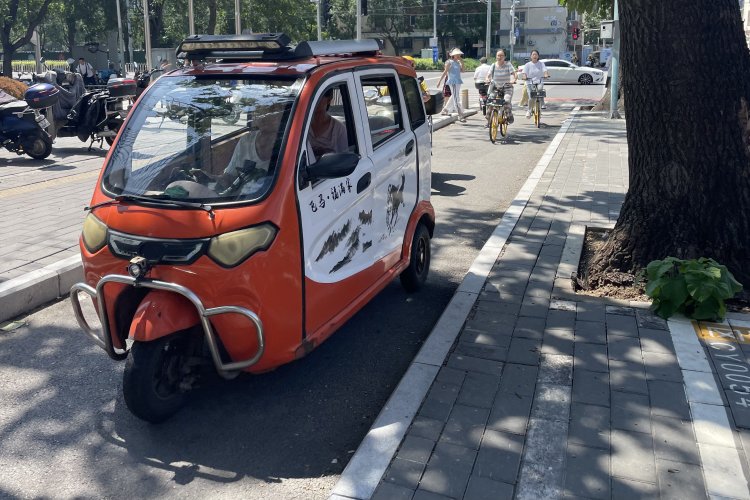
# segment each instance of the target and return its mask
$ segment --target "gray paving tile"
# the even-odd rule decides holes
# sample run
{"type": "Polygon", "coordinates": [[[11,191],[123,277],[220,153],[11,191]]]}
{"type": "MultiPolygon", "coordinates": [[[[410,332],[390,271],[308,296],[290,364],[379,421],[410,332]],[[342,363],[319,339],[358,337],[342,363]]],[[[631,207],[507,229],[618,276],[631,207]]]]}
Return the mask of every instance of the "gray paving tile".
{"type": "Polygon", "coordinates": [[[397,458],[426,464],[436,443],[432,440],[412,435],[407,435],[404,439],[397,453],[397,458]]]}
{"type": "Polygon", "coordinates": [[[602,406],[609,406],[609,375],[605,373],[574,369],[573,376],[573,384],[572,401],[580,403],[592,404],[602,406]]]}
{"type": "Polygon", "coordinates": [[[521,309],[519,312],[519,317],[533,317],[546,318],[549,310],[550,299],[546,297],[524,297],[521,309]]]}
{"type": "Polygon", "coordinates": [[[648,395],[648,390],[646,374],[643,363],[626,362],[610,360],[609,363],[610,388],[617,391],[630,392],[641,394],[648,395]]]}
{"type": "Polygon", "coordinates": [[[476,303],[477,310],[481,310],[490,312],[496,314],[512,315],[516,316],[520,310],[521,304],[520,302],[509,302],[497,300],[483,299],[481,296],[476,303]]]}
{"type": "Polygon", "coordinates": [[[637,323],[639,328],[646,328],[664,330],[668,330],[667,321],[657,316],[655,313],[648,309],[641,309],[639,308],[635,310],[637,323]]]}
{"type": "Polygon", "coordinates": [[[600,344],[592,344],[576,342],[574,348],[574,370],[584,370],[602,372],[609,372],[607,356],[607,346],[600,344]]]}
{"type": "Polygon", "coordinates": [[[620,361],[625,361],[641,363],[643,358],[642,359],[641,345],[639,339],[635,337],[613,336],[615,335],[609,337],[608,345],[608,353],[609,359],[620,361]]]}
{"type": "Polygon", "coordinates": [[[490,412],[489,409],[479,408],[456,404],[453,409],[444,428],[440,438],[440,443],[447,443],[472,449],[478,449],[487,421],[490,412]]]}
{"type": "Polygon", "coordinates": [[[676,354],[661,354],[649,352],[643,352],[644,365],[646,370],[646,376],[648,380],[656,380],[678,382],[683,383],[683,378],[676,354]]]}
{"type": "Polygon", "coordinates": [[[596,322],[576,320],[575,327],[575,342],[581,342],[603,344],[607,343],[606,327],[604,322],[596,322]]]}
{"type": "Polygon", "coordinates": [[[499,335],[511,335],[513,331],[513,327],[515,323],[516,316],[511,314],[493,314],[492,312],[483,310],[475,310],[473,317],[466,322],[466,327],[499,335]]]}
{"type": "Polygon", "coordinates": [[[571,398],[571,387],[567,385],[559,385],[537,384],[531,415],[531,419],[559,420],[568,421],[569,417],[571,398]]]}
{"type": "Polygon", "coordinates": [[[500,347],[496,346],[479,344],[470,342],[459,342],[454,352],[466,356],[503,362],[508,358],[508,347],[500,347]]]}
{"type": "Polygon", "coordinates": [[[426,463],[408,460],[396,457],[391,463],[383,478],[384,483],[396,484],[410,489],[412,493],[406,498],[410,498],[416,488],[420,480],[426,463]]]}
{"type": "Polygon", "coordinates": [[[403,486],[386,482],[381,482],[376,489],[370,500],[411,500],[414,494],[414,490],[403,486]]]}
{"type": "Polygon", "coordinates": [[[500,391],[516,394],[520,396],[526,395],[530,396],[533,395],[538,373],[538,367],[511,363],[507,363],[503,372],[500,385],[500,391]]]}
{"type": "Polygon", "coordinates": [[[653,445],[651,434],[613,429],[611,435],[611,458],[612,476],[634,480],[655,483],[656,479],[655,463],[653,445]]]}
{"type": "Polygon", "coordinates": [[[703,470],[699,465],[661,460],[657,460],[656,463],[660,497],[664,499],[673,499],[678,500],[689,499],[693,500],[708,498],[705,484],[703,480],[703,470]]]}
{"type": "Polygon", "coordinates": [[[512,484],[516,483],[520,463],[523,451],[524,437],[520,435],[496,431],[488,429],[485,433],[481,443],[473,473],[478,476],[512,484]]]}
{"type": "Polygon", "coordinates": [[[513,335],[515,337],[521,337],[533,339],[541,339],[543,336],[546,322],[545,318],[529,317],[519,317],[514,330],[513,335]]]}
{"type": "Polygon", "coordinates": [[[634,316],[628,316],[613,314],[607,314],[606,319],[607,331],[607,335],[619,335],[633,337],[638,337],[638,330],[636,321],[634,316]]]}
{"type": "Polygon", "coordinates": [[[436,377],[436,381],[443,384],[451,384],[460,387],[463,383],[466,373],[465,371],[444,366],[440,368],[440,369],[436,377]]]}
{"type": "Polygon", "coordinates": [[[559,329],[569,331],[574,331],[575,327],[576,313],[572,311],[554,310],[549,310],[546,323],[546,328],[550,330],[559,329]]]}
{"type": "Polygon", "coordinates": [[[443,421],[430,418],[421,415],[415,417],[409,429],[408,434],[432,440],[433,441],[437,441],[444,425],[443,421]]]}
{"type": "Polygon", "coordinates": [[[643,328],[639,328],[640,341],[642,350],[646,352],[652,352],[664,354],[669,354],[674,353],[674,346],[669,331],[643,328]]]}
{"type": "Polygon", "coordinates": [[[463,355],[455,352],[450,355],[447,366],[453,368],[470,372],[483,373],[499,377],[503,370],[504,363],[498,361],[463,355]]]}
{"type": "Polygon", "coordinates": [[[690,420],[690,410],[687,401],[683,384],[674,382],[670,382],[655,380],[648,381],[652,412],[654,415],[658,415],[670,417],[681,418],[686,420],[690,420]]]}
{"type": "Polygon", "coordinates": [[[577,445],[569,444],[567,450],[565,489],[565,494],[574,497],[583,497],[595,499],[610,499],[610,459],[609,454],[606,450],[584,447],[577,445]]]}
{"type": "Polygon", "coordinates": [[[653,439],[656,459],[659,459],[701,465],[700,456],[693,428],[691,421],[655,415],[652,419],[653,439]]]}
{"type": "Polygon", "coordinates": [[[651,423],[649,399],[647,395],[624,392],[614,391],[611,394],[611,421],[613,429],[617,429],[635,432],[652,433],[651,423]]]}
{"type": "Polygon", "coordinates": [[[606,305],[606,315],[612,315],[635,316],[635,309],[631,307],[623,306],[606,305]]]}
{"type": "Polygon", "coordinates": [[[572,330],[552,329],[547,329],[545,332],[543,342],[541,349],[542,354],[546,354],[565,355],[572,356],[574,352],[574,338],[572,330]]]}
{"type": "Polygon", "coordinates": [[[527,429],[532,403],[532,397],[529,395],[525,396],[514,393],[507,393],[502,392],[498,393],[487,423],[488,428],[520,434],[525,434],[527,429]]]}
{"type": "Polygon", "coordinates": [[[610,411],[609,407],[591,405],[578,403],[573,403],[571,407],[568,442],[572,444],[601,449],[609,451],[610,447],[610,433],[611,429],[610,418],[610,411]]]}
{"type": "Polygon", "coordinates": [[[458,404],[482,408],[491,408],[493,404],[499,385],[499,378],[488,375],[479,373],[469,373],[459,393],[457,400],[458,404]]]}
{"type": "Polygon", "coordinates": [[[500,348],[506,348],[510,345],[511,335],[509,334],[502,334],[494,332],[490,332],[485,330],[479,330],[466,326],[462,331],[459,337],[461,343],[471,343],[483,346],[492,346],[500,348]]]}
{"type": "Polygon", "coordinates": [[[540,362],[540,369],[538,377],[538,384],[565,385],[572,386],[573,357],[564,355],[550,354],[542,354],[540,362]]]}
{"type": "Polygon", "coordinates": [[[541,339],[534,339],[514,337],[511,341],[507,356],[508,361],[512,363],[528,365],[539,365],[539,361],[541,346],[541,339]]]}
{"type": "Polygon", "coordinates": [[[411,500],[454,500],[450,497],[449,497],[431,492],[423,489],[418,489],[414,494],[411,500]]]}
{"type": "Polygon", "coordinates": [[[452,409],[459,392],[459,387],[451,384],[446,384],[434,383],[429,392],[419,411],[419,415],[441,421],[446,421],[452,409]]]}
{"type": "Polygon", "coordinates": [[[461,498],[466,488],[476,456],[477,452],[471,449],[446,443],[438,443],[432,456],[426,468],[420,483],[420,489],[454,498],[461,498]]]}
{"type": "Polygon", "coordinates": [[[583,301],[578,303],[577,310],[577,314],[576,318],[580,321],[598,322],[605,323],[605,304],[583,301]]]}
{"type": "Polygon", "coordinates": [[[650,499],[657,498],[659,493],[656,484],[614,477],[612,480],[612,500],[650,499]]]}
{"type": "Polygon", "coordinates": [[[509,484],[496,481],[483,477],[473,475],[470,479],[463,500],[511,500],[513,497],[513,486],[509,484]]]}

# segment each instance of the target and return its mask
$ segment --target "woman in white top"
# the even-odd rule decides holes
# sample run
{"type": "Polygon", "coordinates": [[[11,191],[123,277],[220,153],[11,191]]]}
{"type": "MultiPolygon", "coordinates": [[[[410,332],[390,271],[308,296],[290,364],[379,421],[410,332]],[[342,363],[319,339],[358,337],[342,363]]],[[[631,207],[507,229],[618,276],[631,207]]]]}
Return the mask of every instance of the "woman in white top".
{"type": "MultiPolygon", "coordinates": [[[[547,69],[544,63],[539,60],[539,53],[535,48],[531,53],[531,61],[525,64],[523,70],[524,77],[526,80],[526,84],[528,95],[531,96],[532,82],[537,82],[539,91],[543,89],[544,85],[543,79],[549,77],[547,69]]],[[[533,100],[529,97],[528,105],[528,109],[525,117],[530,119],[532,110],[533,100]]],[[[546,109],[543,97],[540,102],[542,109],[546,109]]]]}

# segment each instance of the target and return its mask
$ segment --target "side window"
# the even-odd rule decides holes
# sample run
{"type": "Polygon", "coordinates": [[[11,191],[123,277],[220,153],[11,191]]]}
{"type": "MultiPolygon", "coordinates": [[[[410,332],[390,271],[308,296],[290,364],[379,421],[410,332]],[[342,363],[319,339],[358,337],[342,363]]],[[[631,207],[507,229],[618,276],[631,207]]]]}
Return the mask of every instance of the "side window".
{"type": "Polygon", "coordinates": [[[310,164],[314,163],[322,156],[329,153],[342,153],[346,152],[359,153],[350,97],[347,85],[344,81],[327,87],[319,96],[313,108],[307,139],[307,146],[308,160],[310,164]]]}
{"type": "Polygon", "coordinates": [[[422,100],[422,93],[418,83],[414,78],[402,76],[401,81],[404,97],[407,106],[412,130],[413,130],[424,124],[426,120],[422,100]]]}
{"type": "Polygon", "coordinates": [[[363,95],[365,102],[373,148],[377,148],[381,144],[404,129],[402,119],[402,115],[398,97],[399,93],[396,78],[392,76],[369,76],[362,78],[363,95]]]}

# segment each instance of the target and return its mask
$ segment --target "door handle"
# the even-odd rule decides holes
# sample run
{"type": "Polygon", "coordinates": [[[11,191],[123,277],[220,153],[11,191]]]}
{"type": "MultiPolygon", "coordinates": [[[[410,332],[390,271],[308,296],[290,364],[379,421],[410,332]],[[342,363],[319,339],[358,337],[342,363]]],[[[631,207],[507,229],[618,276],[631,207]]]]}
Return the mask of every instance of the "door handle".
{"type": "Polygon", "coordinates": [[[370,185],[371,181],[371,173],[368,172],[359,179],[357,183],[357,192],[358,194],[365,190],[370,185]]]}
{"type": "Polygon", "coordinates": [[[404,154],[407,155],[408,155],[413,151],[414,145],[414,140],[412,139],[407,143],[404,154]]]}

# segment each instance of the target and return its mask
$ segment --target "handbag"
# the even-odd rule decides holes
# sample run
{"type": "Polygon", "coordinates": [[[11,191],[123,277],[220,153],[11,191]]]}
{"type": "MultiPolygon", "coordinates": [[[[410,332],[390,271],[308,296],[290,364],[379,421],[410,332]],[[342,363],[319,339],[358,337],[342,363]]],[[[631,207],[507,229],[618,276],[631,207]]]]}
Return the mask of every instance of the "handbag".
{"type": "Polygon", "coordinates": [[[451,92],[450,86],[447,84],[445,84],[443,88],[443,96],[445,97],[449,97],[452,95],[451,92]]]}

